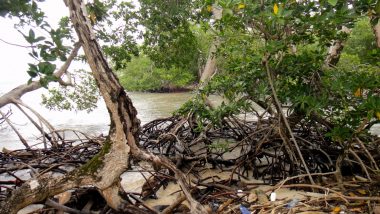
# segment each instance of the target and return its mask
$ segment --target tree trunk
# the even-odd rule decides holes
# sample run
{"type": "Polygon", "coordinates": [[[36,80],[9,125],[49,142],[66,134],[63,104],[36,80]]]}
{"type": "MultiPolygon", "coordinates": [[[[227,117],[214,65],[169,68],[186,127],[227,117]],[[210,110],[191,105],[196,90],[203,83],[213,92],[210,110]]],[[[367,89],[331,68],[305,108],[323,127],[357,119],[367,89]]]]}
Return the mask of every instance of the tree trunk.
{"type": "MultiPolygon", "coordinates": [[[[325,65],[324,63],[325,68],[333,67],[337,65],[339,61],[340,57],[344,47],[344,42],[346,41],[339,40],[335,40],[332,46],[331,45],[328,51],[328,54],[325,60],[325,65]]],[[[341,31],[348,34],[352,31],[350,29],[344,26],[343,26],[341,31]]]]}
{"type": "Polygon", "coordinates": [[[210,47],[208,56],[205,67],[204,68],[202,74],[201,72],[200,82],[201,86],[205,86],[211,78],[215,72],[216,70],[216,52],[219,45],[219,41],[218,38],[215,38],[212,43],[210,47]]]}
{"type": "Polygon", "coordinates": [[[328,67],[332,67],[336,65],[339,61],[340,57],[340,54],[343,49],[343,42],[339,40],[335,41],[334,41],[333,45],[329,47],[328,54],[326,58],[324,66],[325,65],[328,69],[328,67]]]}
{"type": "MultiPolygon", "coordinates": [[[[208,82],[216,71],[216,54],[218,47],[220,43],[218,36],[216,34],[216,36],[212,42],[210,47],[206,64],[200,78],[200,88],[203,88],[208,82]]],[[[222,17],[222,8],[216,5],[213,5],[212,9],[213,15],[216,20],[220,20],[222,17]]]]}
{"type": "Polygon", "coordinates": [[[372,27],[373,29],[374,35],[375,33],[377,47],[380,48],[380,18],[377,23],[372,27]]]}
{"type": "Polygon", "coordinates": [[[84,3],[80,0],[66,0],[70,11],[70,16],[78,36],[83,43],[83,48],[94,77],[106,104],[108,110],[111,118],[111,125],[110,135],[111,149],[104,159],[102,167],[97,171],[103,181],[100,187],[98,181],[96,186],[102,190],[104,196],[107,194],[112,195],[111,200],[106,199],[108,204],[116,210],[122,205],[119,200],[114,203],[113,199],[120,199],[117,195],[118,186],[115,186],[116,182],[128,166],[129,150],[132,154],[136,158],[152,162],[158,165],[162,165],[175,173],[175,176],[190,204],[191,213],[206,213],[205,208],[195,200],[192,197],[184,175],[171,161],[164,157],[157,156],[142,150],[137,146],[140,123],[136,116],[137,112],[128,96],[109,66],[103,55],[99,45],[96,40],[89,20],[86,12],[84,3]]]}
{"type": "Polygon", "coordinates": [[[112,123],[109,135],[110,145],[110,151],[103,157],[102,166],[97,169],[97,177],[101,179],[101,182],[96,182],[96,185],[107,201],[108,205],[117,210],[121,205],[121,197],[118,196],[118,181],[120,176],[128,167],[130,145],[135,147],[138,140],[138,134],[140,123],[136,116],[137,112],[122,86],[120,84],[116,76],[112,71],[102,53],[100,46],[97,42],[85,9],[85,3],[79,0],[67,0],[67,6],[69,7],[71,20],[79,38],[82,43],[83,49],[101,94],[106,104],[112,123]]]}

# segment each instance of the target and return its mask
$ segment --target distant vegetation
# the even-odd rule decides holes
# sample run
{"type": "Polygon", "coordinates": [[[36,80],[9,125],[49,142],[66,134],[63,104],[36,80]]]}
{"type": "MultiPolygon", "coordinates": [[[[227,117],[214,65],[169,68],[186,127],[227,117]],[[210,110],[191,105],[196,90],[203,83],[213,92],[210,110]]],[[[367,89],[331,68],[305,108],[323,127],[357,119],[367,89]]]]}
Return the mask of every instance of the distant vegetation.
{"type": "Polygon", "coordinates": [[[380,64],[379,60],[380,54],[379,48],[376,45],[376,41],[375,36],[372,29],[371,30],[370,22],[369,18],[365,17],[361,18],[356,22],[351,34],[350,35],[343,50],[342,56],[338,65],[343,66],[351,65],[356,64],[370,64],[374,66],[379,66],[380,64]]]}
{"type": "Polygon", "coordinates": [[[166,68],[159,68],[154,65],[153,61],[149,59],[146,55],[140,55],[140,56],[132,58],[132,60],[126,64],[125,68],[117,71],[117,73],[124,88],[129,91],[167,91],[182,90],[191,85],[196,81],[196,75],[189,71],[182,68],[177,68],[173,67],[168,69],[166,68]]]}

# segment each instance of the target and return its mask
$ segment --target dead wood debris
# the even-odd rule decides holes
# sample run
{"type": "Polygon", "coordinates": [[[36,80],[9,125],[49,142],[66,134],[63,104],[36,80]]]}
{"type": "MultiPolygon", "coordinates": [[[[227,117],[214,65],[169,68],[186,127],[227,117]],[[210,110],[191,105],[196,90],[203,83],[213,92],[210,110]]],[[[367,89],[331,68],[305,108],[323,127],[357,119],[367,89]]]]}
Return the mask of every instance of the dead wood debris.
{"type": "MultiPolygon", "coordinates": [[[[311,174],[306,173],[305,167],[292,159],[275,124],[275,119],[262,120],[255,122],[242,121],[236,118],[230,118],[218,127],[207,125],[199,127],[188,119],[180,117],[171,117],[152,121],[144,126],[140,135],[141,147],[154,153],[171,159],[189,178],[188,184],[192,187],[191,193],[195,199],[207,206],[210,213],[244,213],[248,211],[254,213],[370,213],[379,208],[380,200],[379,149],[380,145],[377,137],[357,137],[355,142],[350,144],[349,152],[342,162],[340,170],[343,177],[343,184],[336,177],[336,163],[344,147],[332,143],[324,136],[325,130],[324,125],[304,122],[294,128],[293,132],[311,174]],[[204,177],[209,169],[229,175],[226,179],[216,174],[204,177]],[[286,197],[280,194],[285,189],[289,191],[298,190],[295,195],[286,197]],[[309,184],[308,176],[312,176],[317,184],[309,184]]],[[[14,189],[31,177],[37,177],[45,173],[64,174],[83,164],[100,151],[102,139],[85,139],[87,140],[65,142],[54,148],[17,150],[0,152],[0,201],[6,199],[14,189]]],[[[188,213],[188,209],[181,193],[171,205],[152,207],[145,204],[145,200],[159,197],[156,192],[175,181],[173,172],[153,165],[153,169],[139,169],[146,180],[141,192],[124,192],[124,199],[129,202],[123,207],[124,213],[188,213]]],[[[105,202],[101,195],[92,187],[83,187],[44,201],[45,206],[37,212],[41,213],[116,213],[105,202]]]]}

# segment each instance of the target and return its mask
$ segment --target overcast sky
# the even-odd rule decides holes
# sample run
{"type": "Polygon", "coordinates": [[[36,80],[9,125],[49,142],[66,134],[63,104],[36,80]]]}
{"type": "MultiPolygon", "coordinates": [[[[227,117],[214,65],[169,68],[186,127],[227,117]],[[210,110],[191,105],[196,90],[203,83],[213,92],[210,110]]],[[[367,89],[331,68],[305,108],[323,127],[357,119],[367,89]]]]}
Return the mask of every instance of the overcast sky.
{"type": "MultiPolygon", "coordinates": [[[[29,77],[26,71],[28,67],[27,63],[34,63],[33,59],[29,57],[27,49],[6,44],[0,40],[0,63],[1,67],[0,74],[0,94],[5,92],[27,81],[29,77]]],[[[45,13],[49,21],[52,26],[56,26],[59,20],[62,16],[68,15],[68,10],[64,4],[62,0],[48,0],[39,4],[41,8],[45,13]]],[[[28,44],[19,32],[15,30],[13,26],[16,20],[12,20],[8,18],[4,18],[0,17],[0,39],[4,40],[11,43],[22,45],[28,45],[28,44]]],[[[25,32],[27,32],[30,30],[26,27],[25,32]]]]}

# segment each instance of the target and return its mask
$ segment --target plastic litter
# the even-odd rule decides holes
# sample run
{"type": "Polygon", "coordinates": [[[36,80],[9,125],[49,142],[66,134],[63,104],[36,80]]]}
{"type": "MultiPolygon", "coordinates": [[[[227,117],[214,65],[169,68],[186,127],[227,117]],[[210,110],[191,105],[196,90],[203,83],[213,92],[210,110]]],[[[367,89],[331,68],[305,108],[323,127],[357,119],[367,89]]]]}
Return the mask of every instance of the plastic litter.
{"type": "Polygon", "coordinates": [[[241,205],[240,204],[240,208],[239,206],[241,213],[242,214],[251,214],[251,213],[245,206],[241,205]]]}
{"type": "Polygon", "coordinates": [[[270,201],[272,202],[276,201],[276,193],[274,192],[273,191],[270,195],[270,201]]]}
{"type": "Polygon", "coordinates": [[[286,206],[286,208],[290,209],[294,207],[298,204],[299,200],[300,199],[295,198],[293,199],[289,202],[288,203],[286,206]]]}

